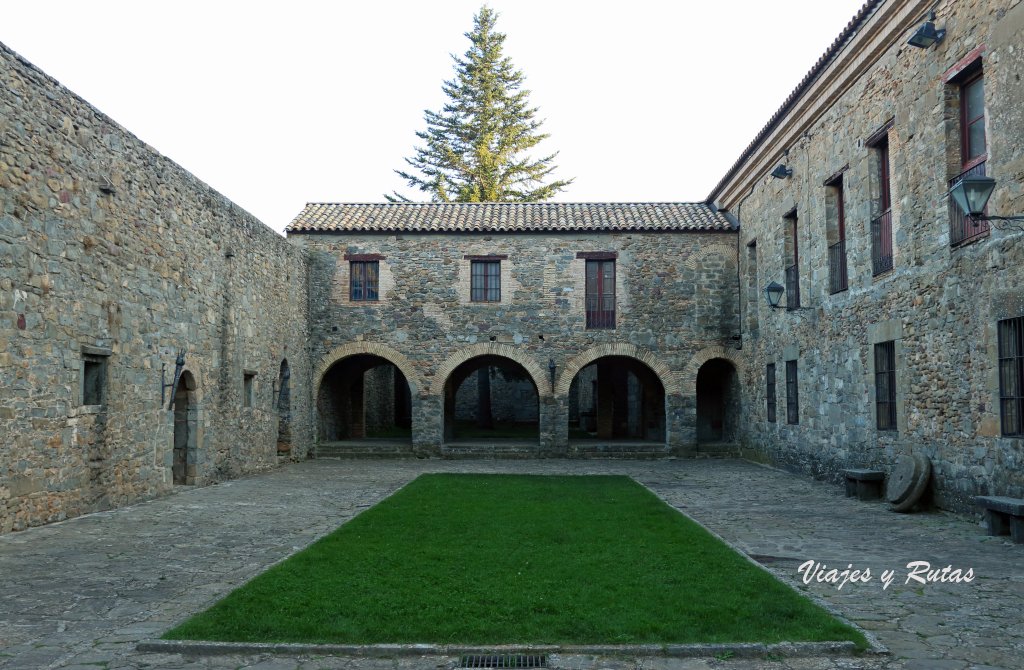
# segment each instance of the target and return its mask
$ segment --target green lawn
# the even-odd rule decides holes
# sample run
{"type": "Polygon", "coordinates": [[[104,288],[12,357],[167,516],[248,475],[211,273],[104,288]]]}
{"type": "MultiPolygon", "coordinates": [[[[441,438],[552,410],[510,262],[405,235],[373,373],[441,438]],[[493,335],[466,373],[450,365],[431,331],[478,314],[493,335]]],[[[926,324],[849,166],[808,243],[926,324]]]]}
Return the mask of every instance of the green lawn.
{"type": "Polygon", "coordinates": [[[867,644],[861,635],[747,561],[628,477],[583,476],[423,475],[402,490],[166,634],[167,639],[343,643],[543,643],[592,644],[844,640],[867,644]]]}

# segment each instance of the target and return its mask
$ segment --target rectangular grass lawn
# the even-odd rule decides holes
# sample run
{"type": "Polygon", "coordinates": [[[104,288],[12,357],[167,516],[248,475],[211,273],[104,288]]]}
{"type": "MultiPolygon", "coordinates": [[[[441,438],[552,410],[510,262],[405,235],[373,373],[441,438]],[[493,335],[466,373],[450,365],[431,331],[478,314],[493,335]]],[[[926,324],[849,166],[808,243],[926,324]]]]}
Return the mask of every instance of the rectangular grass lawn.
{"type": "Polygon", "coordinates": [[[326,643],[596,644],[851,640],[865,646],[862,635],[756,567],[627,476],[525,476],[438,474],[423,476],[296,555],[263,573],[210,608],[167,633],[165,639],[326,643]]]}

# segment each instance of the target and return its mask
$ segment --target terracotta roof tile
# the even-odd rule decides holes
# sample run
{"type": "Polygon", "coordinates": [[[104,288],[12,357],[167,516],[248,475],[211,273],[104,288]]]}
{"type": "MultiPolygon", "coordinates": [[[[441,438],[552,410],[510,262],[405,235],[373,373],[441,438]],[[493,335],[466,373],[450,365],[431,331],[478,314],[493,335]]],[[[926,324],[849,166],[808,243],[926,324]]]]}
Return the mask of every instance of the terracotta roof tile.
{"type": "Polygon", "coordinates": [[[704,203],[390,203],[364,204],[309,203],[285,230],[290,233],[315,232],[607,232],[634,231],[702,231],[733,230],[727,219],[704,203]]]}

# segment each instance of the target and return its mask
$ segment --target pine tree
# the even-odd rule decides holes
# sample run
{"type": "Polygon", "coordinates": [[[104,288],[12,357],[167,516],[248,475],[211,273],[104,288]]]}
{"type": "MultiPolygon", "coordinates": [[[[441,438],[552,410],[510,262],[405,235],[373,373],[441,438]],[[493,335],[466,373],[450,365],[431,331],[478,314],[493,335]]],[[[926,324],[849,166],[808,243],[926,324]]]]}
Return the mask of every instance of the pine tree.
{"type": "MultiPolygon", "coordinates": [[[[542,122],[534,118],[538,108],[528,106],[529,91],[522,89],[524,76],[503,53],[505,34],[495,31],[496,13],[485,5],[474,18],[474,29],[466,35],[473,44],[462,59],[454,56],[456,75],[444,83],[443,90],[449,100],[440,112],[424,111],[428,129],[415,134],[426,144],[415,148],[416,157],[404,159],[416,172],[395,170],[411,186],[426,194],[433,202],[529,202],[549,199],[570,184],[572,179],[543,182],[555,168],[553,161],[558,152],[535,160],[528,152],[549,135],[538,132],[542,122]]],[[[393,203],[411,201],[396,192],[386,198],[393,203]]]]}

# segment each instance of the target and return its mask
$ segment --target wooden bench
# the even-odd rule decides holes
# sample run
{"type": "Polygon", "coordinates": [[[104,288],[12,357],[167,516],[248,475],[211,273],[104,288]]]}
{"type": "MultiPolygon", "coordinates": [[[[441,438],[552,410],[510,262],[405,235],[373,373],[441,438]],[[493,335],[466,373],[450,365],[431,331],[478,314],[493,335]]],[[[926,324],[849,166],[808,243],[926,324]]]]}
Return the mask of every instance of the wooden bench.
{"type": "Polygon", "coordinates": [[[867,469],[844,469],[846,497],[856,497],[860,500],[877,500],[882,498],[882,489],[885,479],[885,472],[867,469]]]}
{"type": "Polygon", "coordinates": [[[1024,544],[1024,499],[1004,497],[986,496],[977,496],[974,501],[985,510],[985,517],[989,536],[996,536],[1009,534],[1013,542],[1019,544],[1024,544]]]}

